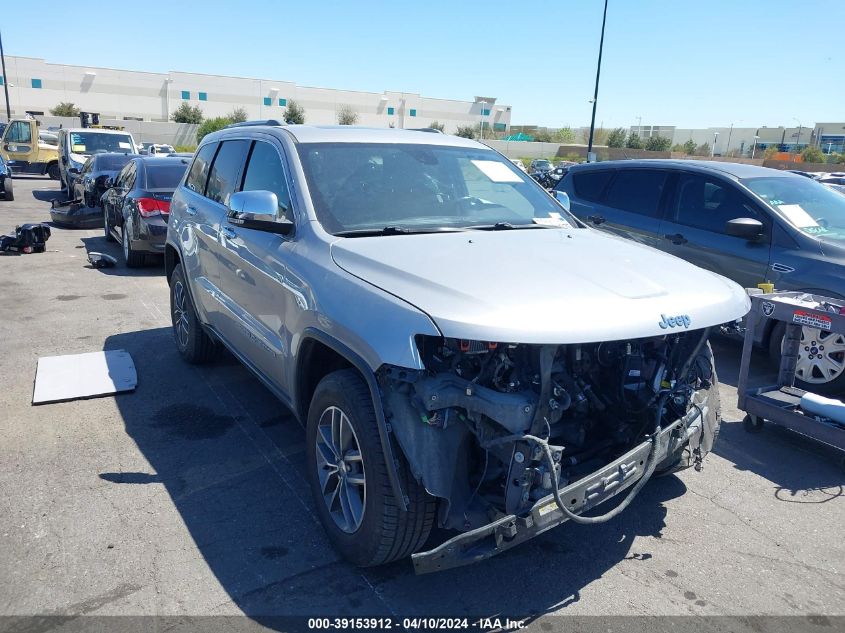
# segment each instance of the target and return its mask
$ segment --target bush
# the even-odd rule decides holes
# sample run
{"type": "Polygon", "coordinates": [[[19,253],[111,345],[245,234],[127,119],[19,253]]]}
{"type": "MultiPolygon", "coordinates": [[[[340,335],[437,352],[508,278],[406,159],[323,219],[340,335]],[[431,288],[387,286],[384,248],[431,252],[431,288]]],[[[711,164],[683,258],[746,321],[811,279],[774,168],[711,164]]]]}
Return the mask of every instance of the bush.
{"type": "Polygon", "coordinates": [[[248,115],[246,110],[242,107],[237,107],[230,112],[227,116],[230,122],[235,123],[240,122],[244,122],[248,120],[248,115]]]}
{"type": "Polygon", "coordinates": [[[71,102],[61,102],[56,106],[48,111],[54,116],[77,117],[80,115],[80,109],[71,102]]]}
{"type": "Polygon", "coordinates": [[[285,112],[285,119],[287,123],[294,124],[305,124],[305,111],[295,100],[288,100],[285,112]]]}
{"type": "Polygon", "coordinates": [[[700,145],[695,148],[694,155],[699,156],[710,156],[712,152],[709,143],[706,142],[700,145]]]}
{"type": "Polygon", "coordinates": [[[197,143],[199,144],[206,135],[224,128],[232,122],[228,117],[217,117],[205,120],[200,125],[197,131],[197,143]]]}
{"type": "Polygon", "coordinates": [[[181,153],[184,152],[194,153],[196,149],[196,145],[175,145],[174,148],[176,151],[181,153]]]}
{"type": "Polygon", "coordinates": [[[777,145],[771,145],[764,150],[763,155],[765,159],[770,159],[774,157],[774,155],[780,152],[780,147],[777,145]]]}
{"type": "Polygon", "coordinates": [[[200,124],[203,120],[203,112],[199,106],[192,106],[187,103],[182,103],[173,113],[171,116],[171,120],[178,123],[183,123],[200,124]]]}
{"type": "Polygon", "coordinates": [[[574,131],[569,127],[563,127],[556,131],[555,136],[555,141],[564,144],[570,144],[575,141],[576,135],[574,131]]]}
{"type": "Polygon", "coordinates": [[[545,129],[538,129],[534,136],[534,142],[555,142],[552,134],[549,130],[544,128],[545,129]]]}
{"type": "Polygon", "coordinates": [[[826,163],[827,157],[820,148],[813,146],[807,146],[801,153],[801,157],[804,162],[813,163],[826,163]]]}
{"type": "Polygon", "coordinates": [[[607,143],[608,147],[621,148],[625,146],[626,136],[626,132],[624,128],[615,128],[610,132],[608,136],[607,143]]]}
{"type": "Polygon", "coordinates": [[[468,125],[462,125],[457,127],[455,134],[457,136],[465,138],[474,139],[476,138],[476,128],[472,126],[468,125]]]}
{"type": "Polygon", "coordinates": [[[692,139],[690,139],[683,144],[683,151],[688,155],[693,155],[696,150],[696,145],[692,139]]]}
{"type": "Polygon", "coordinates": [[[342,105],[337,112],[337,120],[339,125],[354,125],[357,123],[359,116],[357,112],[349,105],[342,105]]]}
{"type": "Polygon", "coordinates": [[[436,120],[430,123],[428,127],[432,129],[436,129],[440,131],[440,132],[444,132],[445,128],[445,124],[441,123],[436,120]]]}
{"type": "Polygon", "coordinates": [[[625,145],[626,148],[633,149],[642,149],[643,145],[640,136],[636,133],[631,133],[627,139],[625,145]]]}
{"type": "Polygon", "coordinates": [[[665,151],[669,150],[671,143],[670,139],[659,136],[650,136],[645,143],[645,149],[651,151],[665,151]]]}

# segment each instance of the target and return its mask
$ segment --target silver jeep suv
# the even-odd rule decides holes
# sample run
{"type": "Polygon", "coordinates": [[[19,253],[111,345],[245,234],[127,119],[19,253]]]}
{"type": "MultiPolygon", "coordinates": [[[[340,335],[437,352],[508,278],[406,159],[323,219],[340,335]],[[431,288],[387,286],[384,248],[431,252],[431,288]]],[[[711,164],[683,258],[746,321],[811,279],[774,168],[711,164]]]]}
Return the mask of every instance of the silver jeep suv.
{"type": "Polygon", "coordinates": [[[306,427],[308,476],[319,517],[334,546],[355,565],[376,565],[410,555],[418,572],[434,571],[484,559],[568,520],[596,524],[622,511],[652,475],[699,464],[712,446],[720,423],[718,385],[707,338],[711,327],[743,317],[749,305],[743,290],[732,282],[658,251],[587,228],[567,211],[567,199],[556,200],[500,154],[474,141],[425,131],[276,125],[249,121],[205,137],[172,200],[166,255],[175,343],[186,362],[208,362],[220,344],[227,348],[292,411],[306,427]],[[454,536],[421,553],[435,524],[454,536]],[[607,514],[584,514],[620,492],[626,497],[607,514]]]}

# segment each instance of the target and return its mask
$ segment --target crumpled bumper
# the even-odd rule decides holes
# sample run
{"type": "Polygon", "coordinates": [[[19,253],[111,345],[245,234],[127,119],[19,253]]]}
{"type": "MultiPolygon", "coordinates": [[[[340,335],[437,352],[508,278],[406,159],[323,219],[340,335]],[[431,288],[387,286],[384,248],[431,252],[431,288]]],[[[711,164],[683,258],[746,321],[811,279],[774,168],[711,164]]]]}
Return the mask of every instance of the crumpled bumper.
{"type": "Polygon", "coordinates": [[[99,228],[103,227],[104,218],[102,209],[98,207],[88,207],[79,203],[53,207],[50,212],[52,222],[58,226],[70,228],[84,229],[93,228],[99,228]]]}
{"type": "MultiPolygon", "coordinates": [[[[536,502],[528,513],[522,516],[512,515],[501,518],[474,530],[460,534],[431,550],[411,555],[416,574],[428,573],[470,564],[486,559],[518,545],[568,520],[567,516],[557,506],[552,494],[536,502]]],[[[578,514],[588,511],[630,487],[642,478],[652,445],[650,441],[645,441],[614,461],[581,479],[560,489],[561,498],[571,511],[578,514]]],[[[700,437],[703,431],[703,422],[709,409],[704,405],[691,411],[661,431],[658,437],[657,464],[681,449],[691,439],[700,437]]]]}

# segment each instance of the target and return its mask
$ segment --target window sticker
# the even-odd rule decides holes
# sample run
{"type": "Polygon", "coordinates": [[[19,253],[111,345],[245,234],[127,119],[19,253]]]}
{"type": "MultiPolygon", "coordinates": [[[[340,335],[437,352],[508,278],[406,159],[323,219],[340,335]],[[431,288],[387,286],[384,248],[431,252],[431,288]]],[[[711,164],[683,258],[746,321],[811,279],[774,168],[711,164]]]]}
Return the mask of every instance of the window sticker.
{"type": "Polygon", "coordinates": [[[72,153],[84,153],[86,150],[86,146],[83,144],[72,144],[71,149],[72,153]]]}
{"type": "Polygon", "coordinates": [[[550,212],[548,218],[537,217],[533,218],[533,223],[544,226],[549,226],[561,228],[571,228],[570,223],[563,218],[559,213],[554,212],[550,212]]]}
{"type": "Polygon", "coordinates": [[[804,228],[818,226],[818,224],[799,204],[784,204],[778,206],[779,211],[781,211],[792,224],[799,228],[804,228]]]}
{"type": "Polygon", "coordinates": [[[118,144],[121,149],[130,149],[131,147],[130,143],[128,142],[119,141],[118,144]]]}
{"type": "Polygon", "coordinates": [[[522,181],[519,175],[515,173],[504,164],[497,161],[477,160],[471,160],[472,164],[477,168],[493,182],[500,183],[521,183],[522,181]]]}

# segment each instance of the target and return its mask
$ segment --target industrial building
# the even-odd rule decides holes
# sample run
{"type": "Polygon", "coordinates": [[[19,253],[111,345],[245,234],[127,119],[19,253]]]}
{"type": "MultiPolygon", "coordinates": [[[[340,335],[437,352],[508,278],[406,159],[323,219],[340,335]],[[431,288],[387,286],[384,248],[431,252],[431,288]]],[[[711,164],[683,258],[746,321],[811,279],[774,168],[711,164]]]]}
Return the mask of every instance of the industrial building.
{"type": "Polygon", "coordinates": [[[45,115],[60,102],[71,102],[84,111],[99,113],[105,119],[144,121],[167,121],[174,110],[183,103],[199,106],[206,118],[225,116],[236,108],[244,108],[251,119],[284,119],[287,103],[293,99],[304,108],[307,124],[337,124],[337,112],[346,105],[358,114],[358,125],[378,127],[414,128],[427,127],[435,120],[446,125],[446,132],[454,132],[458,126],[483,124],[486,129],[504,132],[510,129],[511,107],[497,103],[496,97],[476,96],[472,101],[432,98],[409,92],[385,91],[380,93],[302,86],[292,81],[219,76],[175,71],[160,73],[50,63],[42,59],[6,55],[6,70],[12,115],[45,115]]]}

